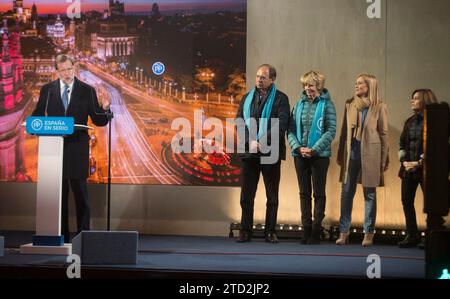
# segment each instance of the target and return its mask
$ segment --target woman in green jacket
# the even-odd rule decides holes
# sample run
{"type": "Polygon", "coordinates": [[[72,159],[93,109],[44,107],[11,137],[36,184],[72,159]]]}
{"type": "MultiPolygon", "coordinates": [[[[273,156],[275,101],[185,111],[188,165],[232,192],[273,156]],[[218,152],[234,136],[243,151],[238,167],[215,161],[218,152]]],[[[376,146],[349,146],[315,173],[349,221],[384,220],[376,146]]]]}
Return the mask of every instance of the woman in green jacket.
{"type": "Polygon", "coordinates": [[[325,214],[326,194],[325,190],[327,173],[331,154],[331,145],[336,133],[336,113],[334,105],[330,97],[328,90],[324,88],[325,77],[320,73],[316,71],[310,71],[302,76],[300,80],[304,90],[301,95],[300,99],[296,104],[291,115],[288,139],[295,161],[295,165],[300,192],[301,219],[304,230],[304,236],[302,240],[302,244],[319,244],[322,230],[322,224],[325,214]],[[311,195],[314,188],[314,221],[312,218],[312,197],[311,195]]]}

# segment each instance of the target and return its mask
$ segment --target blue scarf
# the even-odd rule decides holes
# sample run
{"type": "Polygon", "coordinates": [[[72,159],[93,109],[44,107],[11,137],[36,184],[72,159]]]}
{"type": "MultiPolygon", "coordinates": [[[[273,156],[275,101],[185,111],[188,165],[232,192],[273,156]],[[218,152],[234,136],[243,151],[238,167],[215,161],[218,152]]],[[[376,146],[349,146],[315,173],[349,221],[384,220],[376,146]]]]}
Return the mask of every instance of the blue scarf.
{"type": "MultiPolygon", "coordinates": [[[[274,100],[275,100],[276,88],[275,84],[272,84],[272,87],[268,96],[268,98],[264,106],[260,119],[260,124],[258,130],[257,137],[258,141],[267,131],[268,124],[268,120],[270,117],[274,100]]],[[[243,115],[246,125],[251,133],[252,132],[250,127],[251,125],[251,112],[250,114],[252,103],[254,98],[255,88],[253,88],[248,94],[245,100],[243,110],[243,115]]]]}
{"type": "MultiPolygon", "coordinates": [[[[311,149],[320,138],[323,132],[323,117],[325,106],[326,100],[320,97],[319,96],[318,101],[319,101],[316,107],[314,118],[311,126],[310,131],[308,138],[307,147],[311,149]]],[[[296,123],[296,135],[299,142],[302,143],[301,120],[301,116],[303,111],[304,103],[307,99],[301,99],[296,109],[295,117],[296,123]]]]}

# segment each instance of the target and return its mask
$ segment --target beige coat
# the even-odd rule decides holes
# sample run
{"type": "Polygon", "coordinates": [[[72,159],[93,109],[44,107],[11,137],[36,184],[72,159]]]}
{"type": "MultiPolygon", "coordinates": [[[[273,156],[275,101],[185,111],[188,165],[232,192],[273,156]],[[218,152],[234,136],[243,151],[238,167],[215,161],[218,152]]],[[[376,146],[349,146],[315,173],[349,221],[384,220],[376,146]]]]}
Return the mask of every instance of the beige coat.
{"type": "MultiPolygon", "coordinates": [[[[384,186],[383,172],[387,170],[389,162],[388,151],[388,130],[387,107],[382,101],[378,105],[370,106],[365,119],[361,142],[361,155],[362,171],[357,181],[365,187],[371,187],[384,186]]],[[[341,167],[340,178],[340,182],[346,183],[347,177],[347,172],[349,161],[349,151],[351,144],[351,132],[348,132],[347,119],[347,111],[350,104],[353,100],[353,98],[346,102],[343,121],[340,135],[337,162],[341,167]]]]}

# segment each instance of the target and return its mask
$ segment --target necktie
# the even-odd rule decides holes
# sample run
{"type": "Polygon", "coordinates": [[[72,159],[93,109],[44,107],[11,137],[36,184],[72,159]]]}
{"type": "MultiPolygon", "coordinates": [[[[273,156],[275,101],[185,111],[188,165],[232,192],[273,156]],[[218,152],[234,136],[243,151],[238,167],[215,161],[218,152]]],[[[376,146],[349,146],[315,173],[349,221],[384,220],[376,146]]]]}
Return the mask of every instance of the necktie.
{"type": "Polygon", "coordinates": [[[261,105],[263,100],[265,96],[265,95],[261,93],[258,96],[257,109],[258,113],[261,109],[261,105]]]}
{"type": "Polygon", "coordinates": [[[65,111],[67,110],[68,102],[69,101],[68,94],[69,85],[64,85],[64,89],[62,97],[62,101],[64,106],[65,111]]]}

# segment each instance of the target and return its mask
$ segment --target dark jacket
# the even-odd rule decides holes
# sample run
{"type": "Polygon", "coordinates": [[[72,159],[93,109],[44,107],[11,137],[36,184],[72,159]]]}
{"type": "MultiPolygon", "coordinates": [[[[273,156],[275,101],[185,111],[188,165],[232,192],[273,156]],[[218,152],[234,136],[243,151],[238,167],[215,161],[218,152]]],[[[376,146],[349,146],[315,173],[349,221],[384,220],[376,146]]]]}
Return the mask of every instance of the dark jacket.
{"type": "MultiPolygon", "coordinates": [[[[48,116],[62,116],[73,117],[75,124],[87,125],[88,115],[96,126],[107,126],[108,120],[103,110],[99,105],[95,89],[91,86],[75,78],[72,93],[67,111],[65,113],[61,97],[59,79],[44,85],[41,89],[39,99],[35,109],[32,114],[34,116],[45,116],[46,112],[48,116]]],[[[86,130],[75,130],[73,134],[64,138],[63,176],[63,178],[80,179],[87,179],[89,172],[89,136],[86,130]]]]}
{"type": "MultiPolygon", "coordinates": [[[[279,159],[284,160],[286,159],[286,151],[285,138],[289,123],[289,116],[290,110],[289,101],[287,95],[277,89],[275,96],[275,99],[273,104],[270,118],[279,118],[279,139],[276,141],[279,142],[279,159]]],[[[240,155],[243,159],[254,158],[262,154],[258,153],[257,154],[249,153],[249,131],[247,127],[245,127],[245,140],[242,142],[245,142],[245,153],[240,155]]],[[[257,109],[259,111],[254,111],[255,104],[251,106],[251,116],[260,119],[264,105],[268,99],[267,95],[257,109]]],[[[238,110],[236,118],[239,119],[239,118],[243,120],[243,109],[246,98],[248,94],[245,94],[242,99],[238,110]]],[[[268,145],[270,146],[272,142],[271,134],[270,129],[272,125],[270,119],[268,123],[267,135],[268,145]]],[[[253,104],[258,100],[254,97],[253,104]]],[[[255,92],[255,97],[258,97],[257,92],[255,92]]]]}
{"type": "MultiPolygon", "coordinates": [[[[399,177],[403,178],[406,172],[402,162],[417,161],[421,160],[423,152],[423,114],[414,114],[405,121],[404,127],[400,137],[399,146],[399,150],[398,154],[400,163],[399,177]]],[[[422,176],[422,166],[418,166],[420,167],[412,174],[422,176]]]]}

